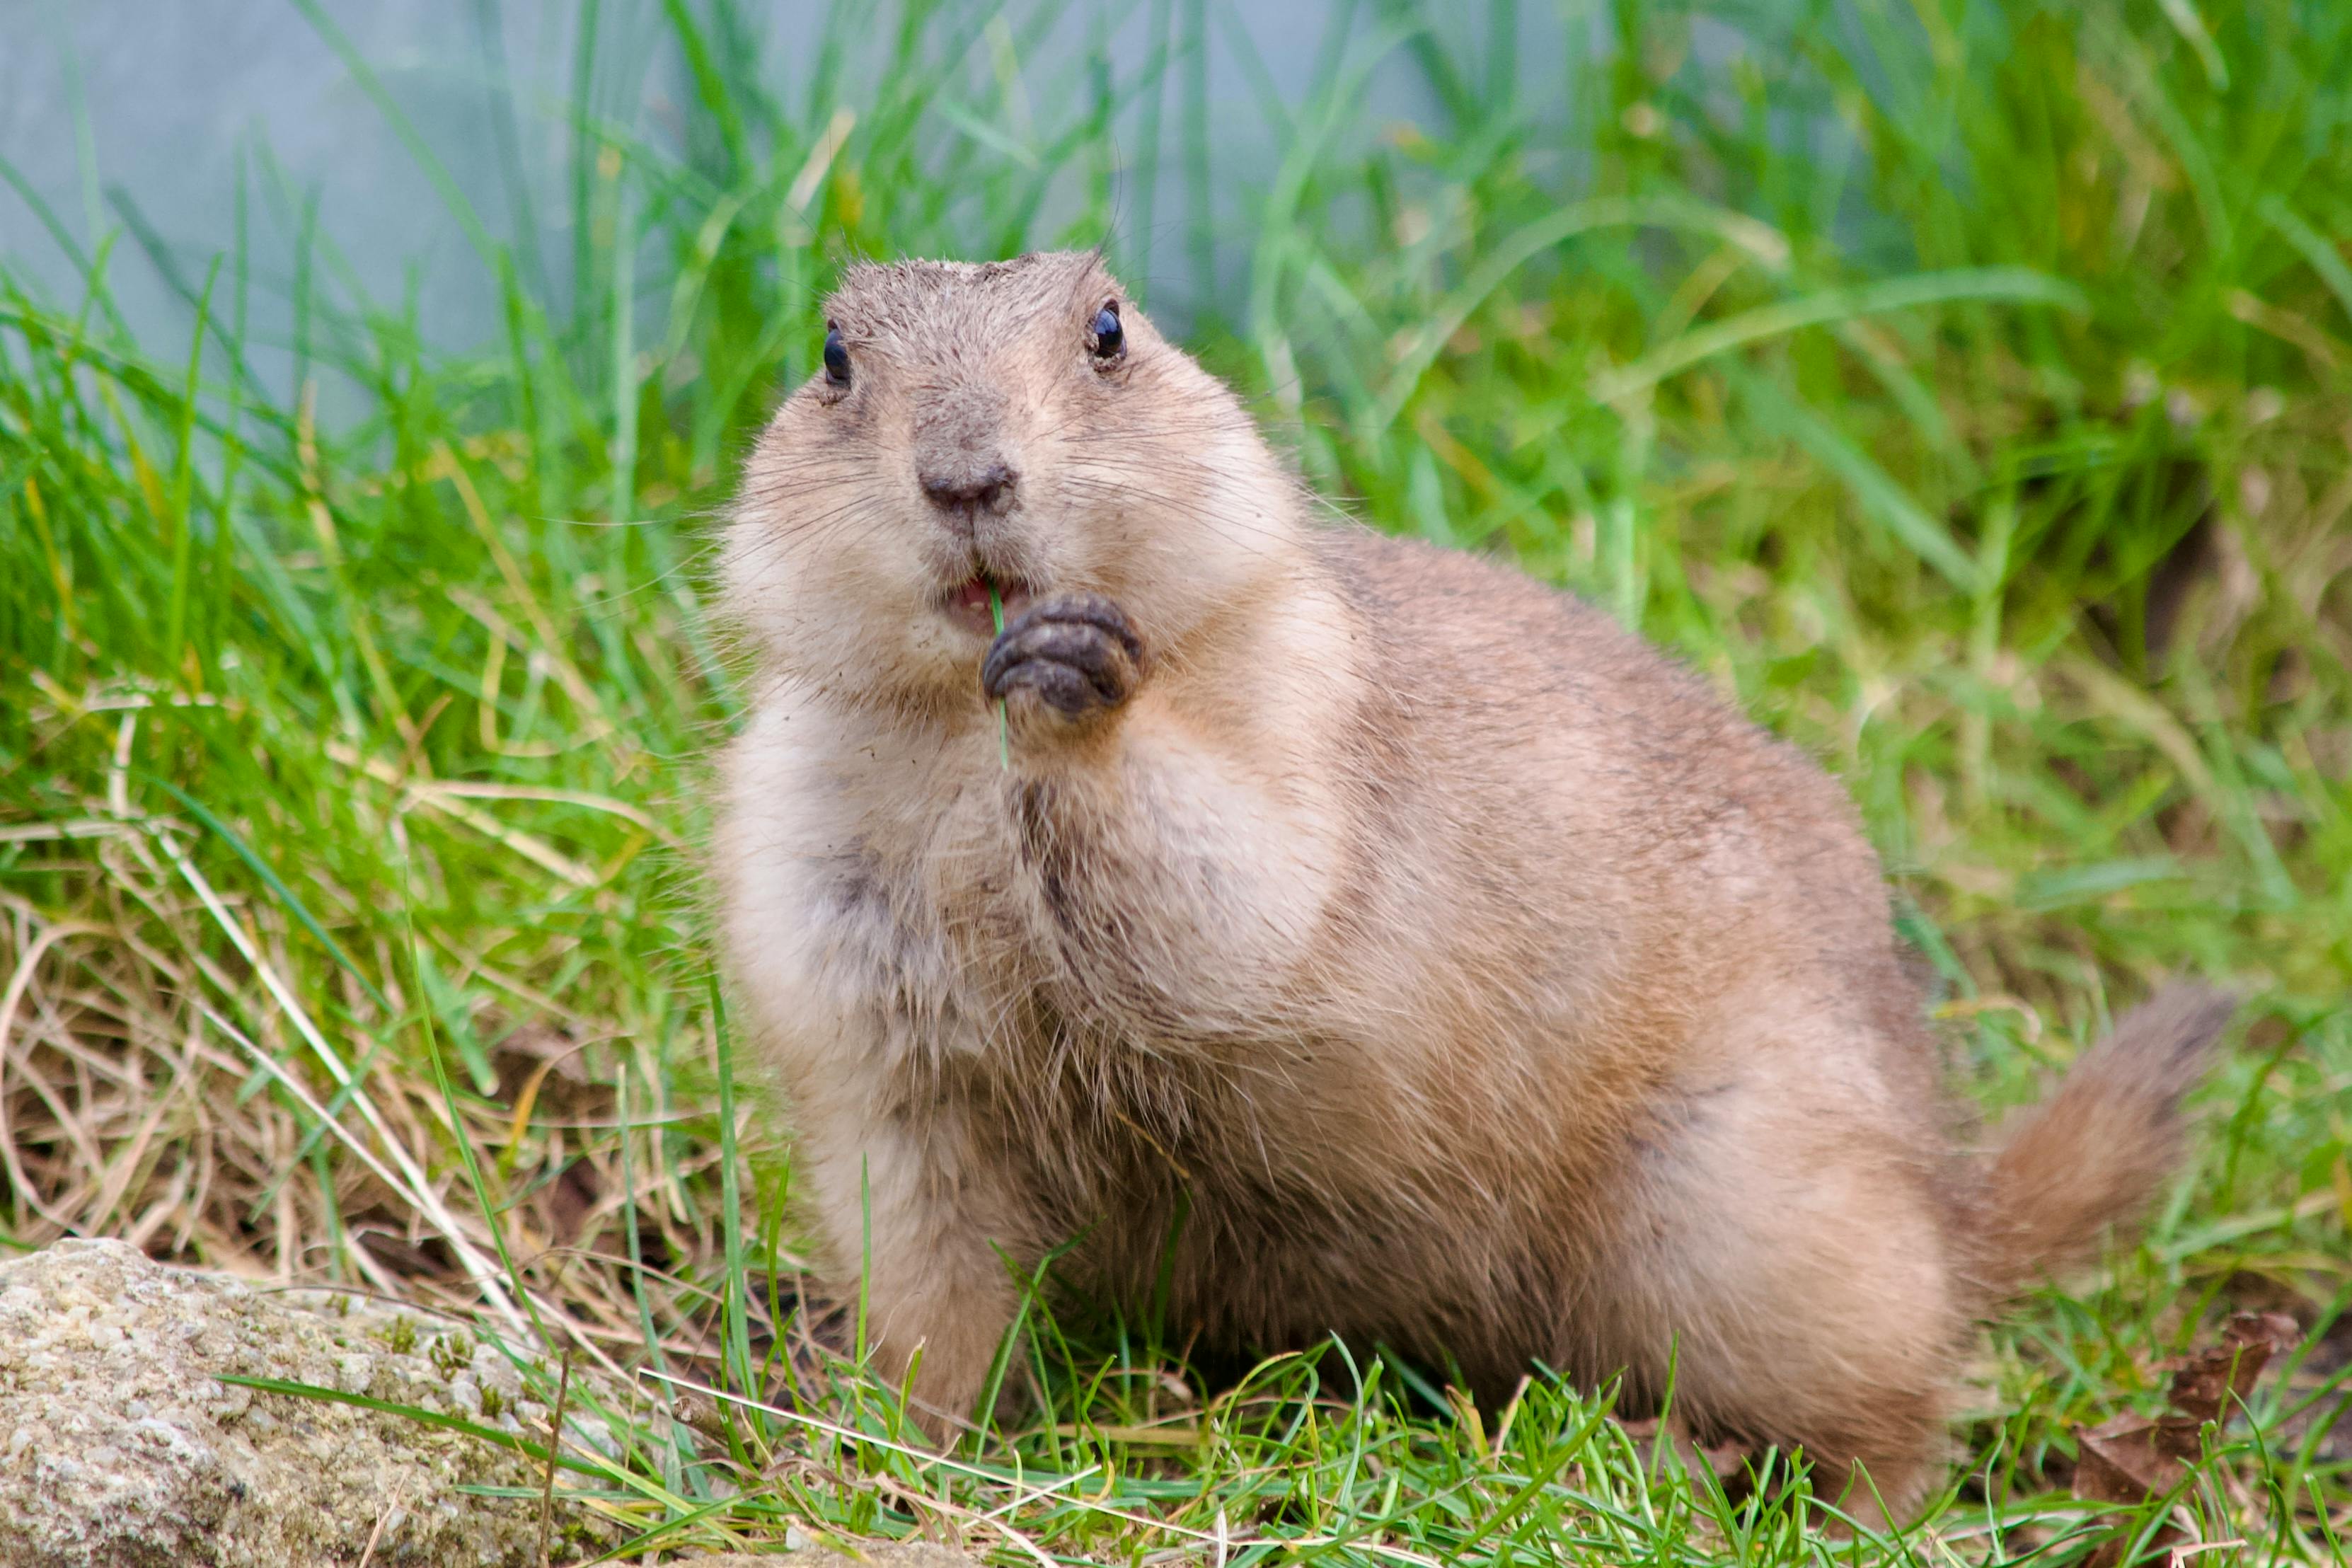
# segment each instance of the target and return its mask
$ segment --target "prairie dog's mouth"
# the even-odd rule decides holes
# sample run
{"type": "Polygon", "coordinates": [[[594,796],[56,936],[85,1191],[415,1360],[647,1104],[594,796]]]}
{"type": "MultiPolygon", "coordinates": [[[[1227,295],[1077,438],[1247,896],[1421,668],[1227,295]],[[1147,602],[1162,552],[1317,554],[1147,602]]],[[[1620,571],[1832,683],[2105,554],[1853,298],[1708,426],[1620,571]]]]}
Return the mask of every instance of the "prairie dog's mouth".
{"type": "Polygon", "coordinates": [[[993,579],[983,574],[978,574],[948,592],[943,608],[951,620],[982,637],[992,637],[997,631],[991,600],[992,588],[1000,598],[1007,624],[1028,605],[1033,595],[1029,584],[1016,581],[993,579]]]}

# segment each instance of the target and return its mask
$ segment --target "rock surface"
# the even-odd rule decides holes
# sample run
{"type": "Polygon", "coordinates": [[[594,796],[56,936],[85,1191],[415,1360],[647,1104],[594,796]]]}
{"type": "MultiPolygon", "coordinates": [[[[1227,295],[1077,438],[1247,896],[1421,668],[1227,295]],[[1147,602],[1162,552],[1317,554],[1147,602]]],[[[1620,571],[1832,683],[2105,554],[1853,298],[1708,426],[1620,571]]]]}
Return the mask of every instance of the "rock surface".
{"type": "MultiPolygon", "coordinates": [[[[537,1500],[488,1498],[457,1489],[471,1485],[539,1487],[541,1468],[492,1443],[390,1413],[219,1382],[220,1373],[305,1383],[463,1417],[482,1426],[544,1436],[548,1412],[530,1399],[517,1367],[497,1348],[435,1321],[404,1317],[331,1292],[267,1292],[226,1278],[163,1267],[121,1242],[72,1240],[0,1265],[0,1563],[8,1568],[238,1568],[361,1561],[395,1568],[520,1565],[539,1561],[537,1500]]],[[[594,1554],[589,1522],[576,1510],[558,1510],[558,1559],[594,1554]]]]}

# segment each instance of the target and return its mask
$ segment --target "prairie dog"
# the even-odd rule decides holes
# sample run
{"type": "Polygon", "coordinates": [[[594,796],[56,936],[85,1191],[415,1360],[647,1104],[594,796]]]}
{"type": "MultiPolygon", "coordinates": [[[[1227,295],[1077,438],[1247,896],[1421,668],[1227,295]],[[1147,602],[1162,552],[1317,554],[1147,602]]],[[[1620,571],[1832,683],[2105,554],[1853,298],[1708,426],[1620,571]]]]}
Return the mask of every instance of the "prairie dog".
{"type": "Polygon", "coordinates": [[[717,858],[731,975],[794,1122],[797,1184],[842,1289],[866,1288],[877,1353],[944,1433],[971,1411],[1029,1269],[1076,1237],[1058,1271],[1082,1291],[1136,1307],[1168,1276],[1169,1319],[1238,1352],[1272,1352],[1339,1336],[1456,1366],[1483,1399],[1503,1398],[1538,1361],[1587,1386],[1622,1373],[1629,1404],[1663,1396],[1704,1436],[1805,1448],[1825,1491],[1906,1509],[1939,1473],[1948,1407],[1972,1317],[2135,1212],[2176,1157],[2179,1108],[2229,1008],[2205,993],[2170,991],[2129,1017],[1986,1163],[1957,1150],[1917,988],[1899,961],[1879,867],[1839,785],[1601,613],[1497,564],[1323,521],[1229,390],[1158,333],[1093,255],[854,267],[830,303],[824,367],[787,398],[749,458],[724,552],[725,601],[763,667],[747,727],[728,755],[717,858]]]}

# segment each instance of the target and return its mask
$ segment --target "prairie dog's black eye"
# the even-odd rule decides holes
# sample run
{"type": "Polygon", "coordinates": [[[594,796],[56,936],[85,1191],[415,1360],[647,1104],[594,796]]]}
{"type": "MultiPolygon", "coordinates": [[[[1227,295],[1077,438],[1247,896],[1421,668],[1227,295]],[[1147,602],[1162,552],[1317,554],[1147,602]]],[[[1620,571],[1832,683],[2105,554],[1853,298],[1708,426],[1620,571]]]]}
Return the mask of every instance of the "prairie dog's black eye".
{"type": "Polygon", "coordinates": [[[835,388],[846,388],[850,382],[850,366],[848,354],[838,328],[829,328],[824,342],[823,360],[828,383],[835,388]]]}
{"type": "Polygon", "coordinates": [[[1107,364],[1124,358],[1126,349],[1123,330],[1115,302],[1106,304],[1095,314],[1090,326],[1093,356],[1098,363],[1107,364]]]}

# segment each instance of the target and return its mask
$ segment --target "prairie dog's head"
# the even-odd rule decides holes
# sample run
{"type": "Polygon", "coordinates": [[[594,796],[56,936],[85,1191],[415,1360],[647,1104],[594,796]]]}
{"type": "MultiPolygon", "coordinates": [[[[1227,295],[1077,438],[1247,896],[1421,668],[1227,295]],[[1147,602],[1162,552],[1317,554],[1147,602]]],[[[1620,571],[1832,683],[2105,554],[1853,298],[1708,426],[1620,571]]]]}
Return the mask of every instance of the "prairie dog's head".
{"type": "Polygon", "coordinates": [[[783,402],[749,458],[724,552],[728,607],[782,670],[852,697],[929,709],[964,702],[982,712],[975,671],[993,633],[988,590],[998,590],[1009,618],[1039,595],[1085,590],[1117,600],[1148,646],[1164,647],[1287,569],[1297,551],[1297,491],[1230,391],[1156,331],[1092,253],[1060,253],[985,264],[918,261],[854,267],[828,304],[824,364],[783,402]]]}

